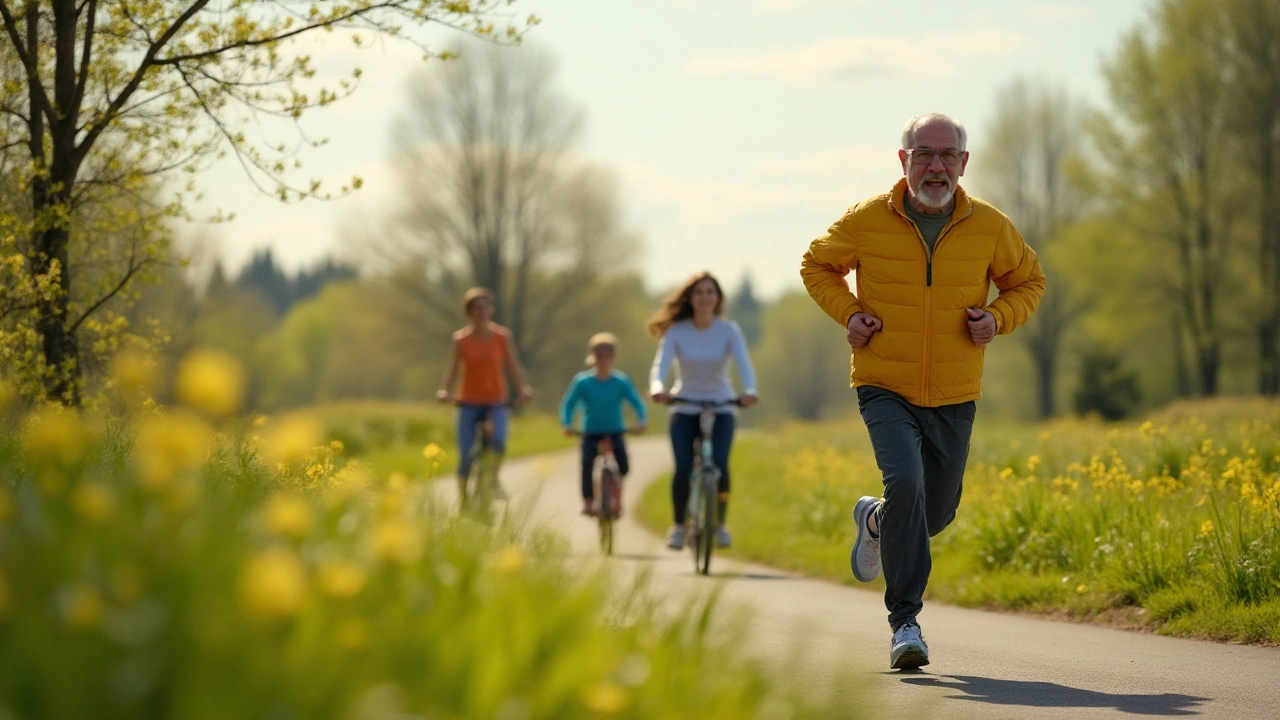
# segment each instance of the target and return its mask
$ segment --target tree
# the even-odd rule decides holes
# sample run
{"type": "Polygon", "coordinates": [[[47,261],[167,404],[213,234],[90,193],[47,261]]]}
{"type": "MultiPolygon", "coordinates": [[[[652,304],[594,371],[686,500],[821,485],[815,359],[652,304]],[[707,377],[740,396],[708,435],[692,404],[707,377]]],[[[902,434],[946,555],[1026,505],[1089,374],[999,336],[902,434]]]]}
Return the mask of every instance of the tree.
{"type": "Polygon", "coordinates": [[[1062,231],[1079,216],[1085,202],[1068,178],[1070,165],[1082,152],[1084,137],[1082,113],[1064,90],[1036,86],[1022,78],[1003,88],[996,99],[997,114],[986,143],[993,151],[982,159],[983,177],[995,204],[1009,215],[1029,243],[1038,252],[1053,291],[1046,293],[1029,325],[1016,335],[1031,354],[1036,374],[1038,411],[1041,418],[1051,417],[1055,411],[1055,394],[1064,340],[1082,306],[1060,282],[1064,279],[1054,261],[1062,231]]]}
{"type": "Polygon", "coordinates": [[[752,283],[749,276],[744,276],[742,283],[737,292],[733,294],[728,309],[728,315],[740,325],[749,347],[755,347],[761,340],[761,319],[763,308],[759,300],[755,297],[752,283]]]}
{"type": "Polygon", "coordinates": [[[1280,394],[1280,4],[1270,0],[1225,0],[1217,4],[1221,20],[1218,48],[1218,61],[1226,80],[1233,112],[1229,114],[1231,129],[1239,140],[1240,156],[1254,175],[1255,183],[1248,196],[1256,202],[1257,276],[1261,292],[1254,332],[1259,346],[1258,392],[1271,395],[1280,394]]]}
{"type": "MultiPolygon", "coordinates": [[[[351,30],[358,45],[373,35],[391,35],[415,42],[407,29],[434,22],[486,37],[498,37],[490,17],[507,2],[492,0],[462,3],[445,0],[354,0],[339,2],[156,0],[0,0],[0,62],[11,57],[21,71],[4,70],[3,115],[7,119],[5,145],[25,153],[19,184],[25,197],[21,213],[5,218],[0,248],[34,291],[6,305],[9,312],[24,312],[39,343],[38,370],[46,396],[77,405],[81,398],[81,351],[78,333],[105,303],[128,288],[155,258],[155,248],[148,243],[117,280],[95,296],[76,300],[79,289],[69,271],[76,212],[103,196],[118,197],[121,191],[140,195],[153,178],[180,169],[193,170],[220,149],[230,148],[258,185],[288,200],[325,194],[316,183],[298,189],[288,183],[288,171],[309,141],[268,147],[252,140],[240,129],[248,118],[264,115],[295,121],[308,109],[332,102],[353,91],[358,74],[329,88],[314,88],[314,70],[306,54],[287,55],[288,41],[322,30],[351,30]]],[[[162,235],[162,220],[181,215],[187,191],[133,210],[120,227],[148,237],[162,235]]],[[[519,29],[511,27],[506,37],[519,37],[519,29]]]]}
{"type": "Polygon", "coordinates": [[[403,213],[377,244],[378,255],[369,259],[372,269],[389,277],[388,299],[406,323],[406,338],[418,337],[424,352],[436,352],[449,331],[462,322],[461,297],[467,286],[488,286],[495,294],[495,318],[511,329],[518,350],[533,374],[550,358],[563,333],[581,332],[567,322],[592,295],[592,287],[625,271],[636,240],[621,227],[619,193],[611,175],[569,154],[582,113],[557,93],[551,59],[537,49],[490,47],[465,53],[458,61],[429,68],[414,80],[410,111],[396,129],[403,156],[403,213]]]}
{"type": "Polygon", "coordinates": [[[845,333],[825,315],[813,311],[813,301],[805,292],[793,292],[785,295],[767,309],[762,318],[762,341],[755,354],[758,382],[766,408],[785,408],[787,416],[807,420],[816,420],[828,415],[835,409],[853,402],[855,395],[849,390],[850,352],[845,333]]]}
{"type": "Polygon", "coordinates": [[[1199,393],[1210,396],[1217,394],[1224,350],[1227,288],[1241,284],[1233,265],[1233,233],[1242,216],[1243,187],[1238,184],[1238,167],[1229,151],[1228,120],[1232,108],[1214,53],[1220,29],[1214,0],[1163,0],[1153,8],[1151,27],[1131,33],[1104,70],[1116,116],[1095,122],[1095,137],[1112,170],[1103,194],[1113,200],[1115,214],[1141,234],[1151,250],[1144,277],[1132,279],[1162,288],[1172,312],[1169,323],[1176,334],[1170,349],[1177,355],[1191,349],[1191,362],[1176,361],[1193,369],[1199,393]]]}

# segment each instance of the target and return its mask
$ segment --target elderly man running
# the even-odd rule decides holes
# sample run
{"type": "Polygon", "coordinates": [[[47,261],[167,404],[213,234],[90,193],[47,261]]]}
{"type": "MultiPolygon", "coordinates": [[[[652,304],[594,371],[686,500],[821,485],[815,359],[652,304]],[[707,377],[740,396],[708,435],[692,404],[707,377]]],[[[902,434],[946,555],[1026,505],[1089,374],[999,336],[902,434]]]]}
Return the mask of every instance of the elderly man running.
{"type": "Polygon", "coordinates": [[[933,113],[914,117],[905,126],[898,155],[905,175],[890,192],[855,205],[808,248],[800,273],[811,296],[822,309],[845,328],[852,351],[852,382],[884,482],[883,498],[862,497],[853,510],[858,533],[850,561],[857,580],[870,582],[884,569],[889,624],[892,630],[890,661],[892,668],[915,668],[930,662],[917,617],[931,569],[930,540],[955,519],[981,382],[985,347],[997,335],[1010,333],[1029,319],[1045,290],[1045,279],[1036,254],[1005,215],[989,204],[968,196],[958,183],[969,160],[964,127],[945,115],[933,113]],[[854,271],[856,288],[852,292],[845,276],[854,271]],[[1000,292],[988,303],[990,284],[1000,292]]]}

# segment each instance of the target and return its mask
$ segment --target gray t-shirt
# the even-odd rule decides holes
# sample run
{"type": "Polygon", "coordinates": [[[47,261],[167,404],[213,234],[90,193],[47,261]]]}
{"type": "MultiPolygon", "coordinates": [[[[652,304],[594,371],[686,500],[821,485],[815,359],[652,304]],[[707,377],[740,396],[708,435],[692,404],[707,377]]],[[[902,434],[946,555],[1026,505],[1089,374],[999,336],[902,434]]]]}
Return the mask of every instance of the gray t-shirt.
{"type": "Polygon", "coordinates": [[[916,211],[909,198],[904,198],[904,207],[906,215],[912,220],[919,230],[931,255],[938,237],[943,229],[952,217],[953,211],[942,214],[927,214],[916,211]]]}

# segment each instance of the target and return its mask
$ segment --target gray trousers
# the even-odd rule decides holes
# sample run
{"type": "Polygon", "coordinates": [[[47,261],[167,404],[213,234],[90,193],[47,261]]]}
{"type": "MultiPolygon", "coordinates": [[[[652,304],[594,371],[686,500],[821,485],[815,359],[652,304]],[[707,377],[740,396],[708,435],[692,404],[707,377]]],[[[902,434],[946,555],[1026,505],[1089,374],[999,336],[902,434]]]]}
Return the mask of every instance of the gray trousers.
{"type": "Polygon", "coordinates": [[[930,540],[954,520],[962,492],[962,483],[976,409],[975,401],[933,408],[914,406],[897,394],[879,387],[861,386],[857,388],[859,408],[871,440],[876,460],[884,479],[884,501],[878,509],[881,559],[886,584],[885,601],[892,630],[915,618],[923,606],[922,599],[931,570],[930,540]]]}

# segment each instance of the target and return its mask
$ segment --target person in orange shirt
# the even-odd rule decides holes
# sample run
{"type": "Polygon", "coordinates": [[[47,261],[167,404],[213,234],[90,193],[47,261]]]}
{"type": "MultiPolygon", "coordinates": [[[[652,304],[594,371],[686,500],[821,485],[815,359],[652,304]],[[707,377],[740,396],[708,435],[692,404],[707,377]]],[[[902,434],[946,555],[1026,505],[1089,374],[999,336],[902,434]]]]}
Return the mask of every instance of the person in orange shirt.
{"type": "MultiPolygon", "coordinates": [[[[510,373],[519,388],[517,399],[523,403],[531,397],[533,391],[526,381],[526,374],[518,359],[510,331],[491,320],[494,311],[492,291],[476,286],[464,294],[464,308],[470,323],[453,334],[452,359],[445,372],[437,397],[441,403],[458,402],[457,435],[459,454],[457,475],[461,497],[466,498],[466,479],[470,471],[471,450],[476,438],[476,424],[485,419],[491,423],[491,442],[499,455],[505,454],[508,423],[506,406],[512,400],[506,376],[510,373]],[[460,367],[462,372],[462,379],[456,395],[451,392],[460,367]]],[[[504,496],[500,486],[494,486],[494,496],[500,498],[504,496]]]]}

